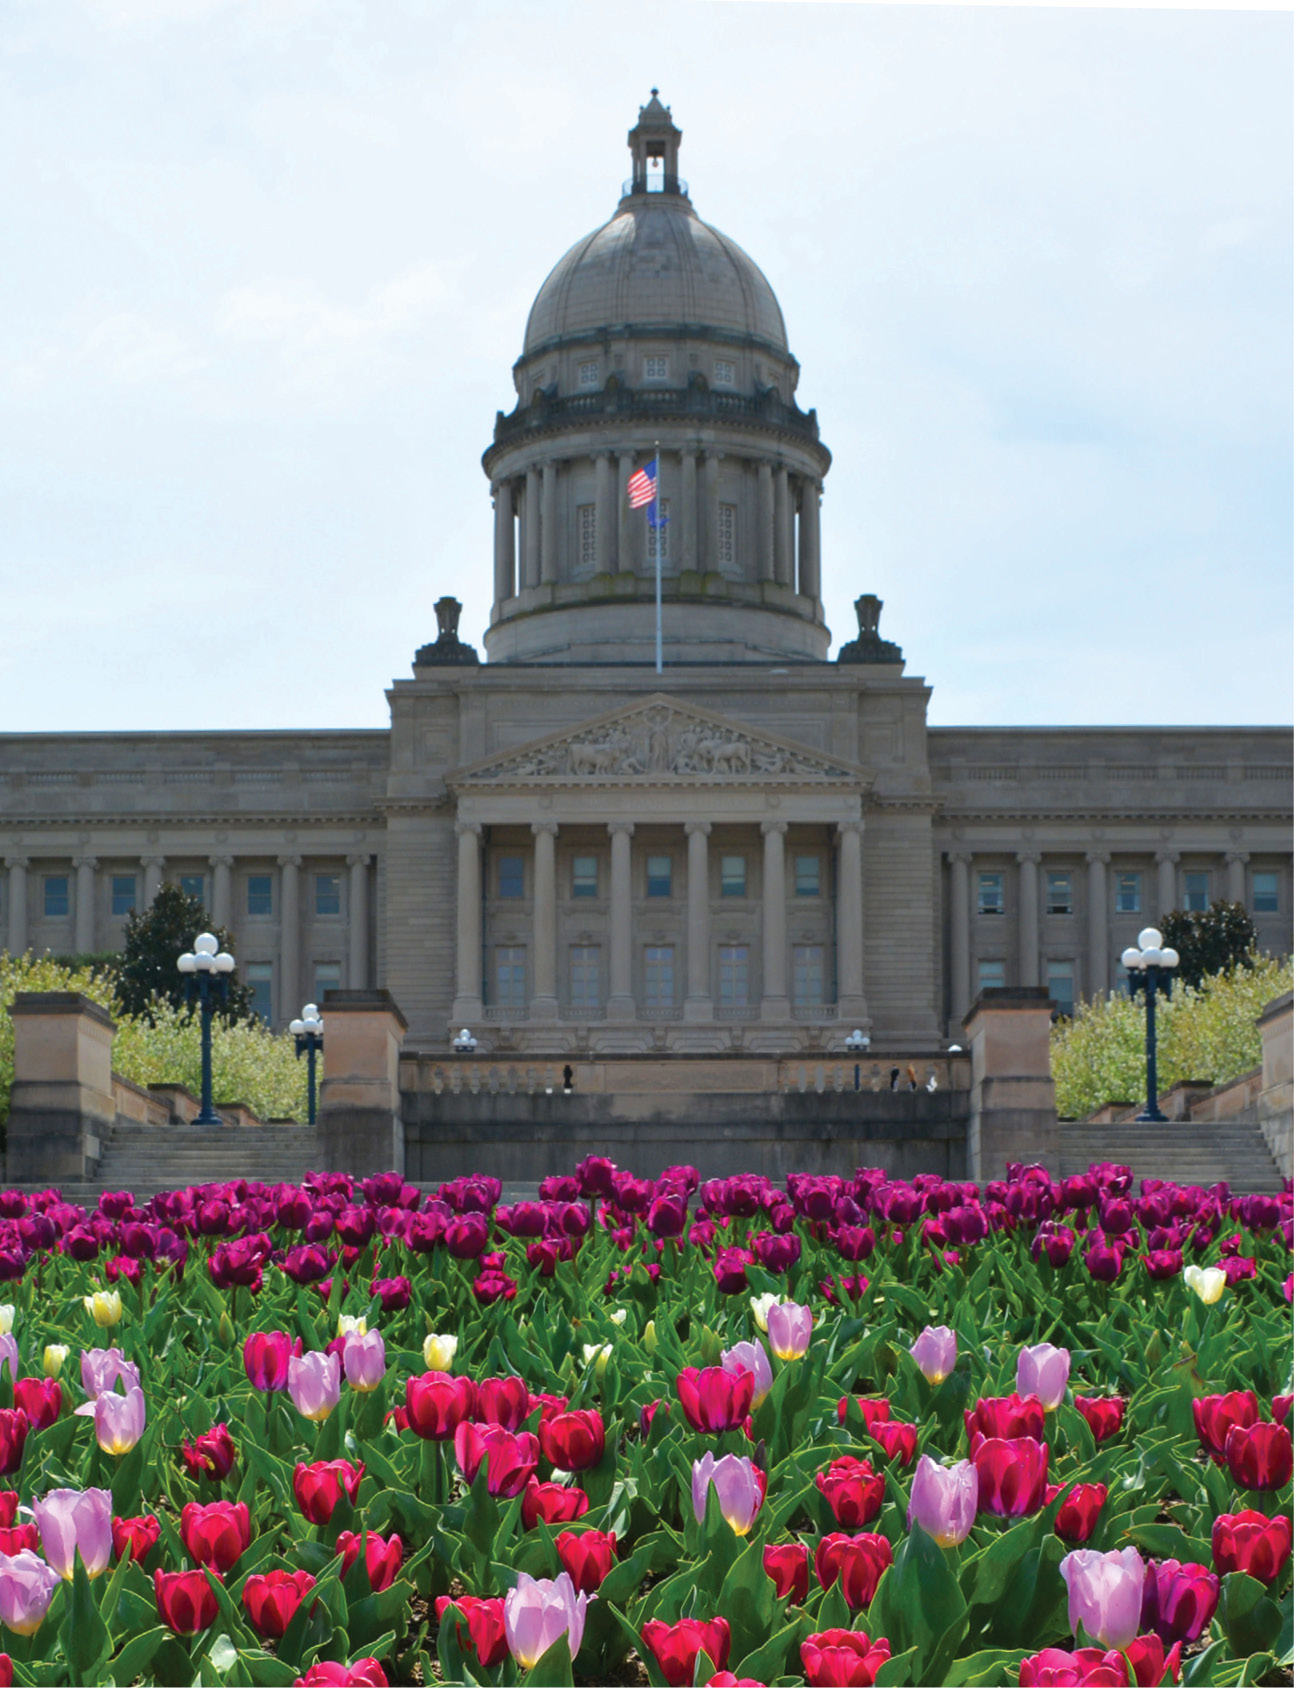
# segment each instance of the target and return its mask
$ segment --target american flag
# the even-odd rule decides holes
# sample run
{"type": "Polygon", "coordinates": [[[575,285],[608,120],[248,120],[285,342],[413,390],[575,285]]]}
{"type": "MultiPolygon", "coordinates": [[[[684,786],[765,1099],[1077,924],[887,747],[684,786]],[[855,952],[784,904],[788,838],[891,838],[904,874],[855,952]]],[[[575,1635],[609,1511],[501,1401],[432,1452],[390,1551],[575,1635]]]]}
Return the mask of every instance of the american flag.
{"type": "Polygon", "coordinates": [[[627,491],[630,508],[636,509],[652,503],[656,499],[657,485],[657,460],[654,458],[632,475],[627,484],[627,491]]]}

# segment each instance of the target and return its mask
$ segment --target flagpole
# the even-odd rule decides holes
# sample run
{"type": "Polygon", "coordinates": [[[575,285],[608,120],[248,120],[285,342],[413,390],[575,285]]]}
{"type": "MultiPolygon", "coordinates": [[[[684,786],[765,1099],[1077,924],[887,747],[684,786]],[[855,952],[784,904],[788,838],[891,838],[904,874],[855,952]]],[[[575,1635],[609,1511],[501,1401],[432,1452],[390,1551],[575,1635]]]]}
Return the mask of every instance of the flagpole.
{"type": "Polygon", "coordinates": [[[655,668],[658,677],[662,672],[662,579],[661,556],[662,534],[660,524],[660,507],[659,492],[661,477],[660,445],[658,439],[654,445],[656,471],[653,494],[653,525],[655,537],[655,668]]]}

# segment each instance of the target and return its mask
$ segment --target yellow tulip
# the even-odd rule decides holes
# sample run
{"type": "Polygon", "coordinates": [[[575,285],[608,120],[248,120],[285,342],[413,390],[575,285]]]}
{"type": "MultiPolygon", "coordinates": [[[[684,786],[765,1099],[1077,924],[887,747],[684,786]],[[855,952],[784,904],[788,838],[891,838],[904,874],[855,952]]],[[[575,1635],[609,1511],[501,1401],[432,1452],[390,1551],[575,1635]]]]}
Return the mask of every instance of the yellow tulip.
{"type": "Polygon", "coordinates": [[[749,1298],[756,1324],[761,1331],[767,1332],[767,1312],[769,1307],[780,1304],[780,1297],[774,1293],[770,1292],[749,1298]]]}
{"type": "Polygon", "coordinates": [[[423,1347],[424,1364],[430,1371],[449,1372],[459,1345],[457,1336],[450,1334],[432,1332],[426,1337],[423,1347]]]}
{"type": "Polygon", "coordinates": [[[96,1291],[84,1297],[84,1305],[87,1312],[99,1327],[108,1328],[116,1325],[121,1319],[123,1310],[120,1293],[115,1290],[109,1291],[96,1291]]]}
{"type": "Polygon", "coordinates": [[[44,1347],[43,1362],[44,1374],[48,1377],[58,1377],[69,1353],[69,1346],[61,1344],[49,1344],[44,1347]]]}
{"type": "Polygon", "coordinates": [[[599,1345],[595,1344],[591,1345],[585,1344],[583,1348],[584,1365],[594,1364],[596,1377],[601,1378],[605,1373],[612,1351],[611,1344],[599,1345]]]}
{"type": "Polygon", "coordinates": [[[364,1316],[354,1317],[343,1314],[338,1317],[337,1334],[340,1338],[350,1334],[363,1336],[367,1334],[367,1321],[364,1316]]]}

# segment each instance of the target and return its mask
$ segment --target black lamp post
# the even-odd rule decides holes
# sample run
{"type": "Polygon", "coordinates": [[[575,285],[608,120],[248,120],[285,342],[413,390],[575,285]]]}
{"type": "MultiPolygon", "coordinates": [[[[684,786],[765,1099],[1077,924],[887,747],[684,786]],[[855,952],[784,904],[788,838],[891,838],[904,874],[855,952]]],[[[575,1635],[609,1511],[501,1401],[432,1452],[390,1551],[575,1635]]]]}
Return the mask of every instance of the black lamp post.
{"type": "Polygon", "coordinates": [[[301,1018],[291,1021],[289,1029],[295,1037],[295,1045],[298,1058],[304,1053],[307,1058],[308,1092],[308,1125],[316,1125],[316,1069],[317,1057],[323,1046],[324,1024],[314,1003],[308,1003],[303,1008],[301,1018]]]}
{"type": "Polygon", "coordinates": [[[1168,996],[1171,992],[1173,970],[1179,965],[1179,956],[1175,949],[1163,947],[1162,935],[1156,928],[1146,928],[1139,933],[1137,947],[1130,947],[1123,952],[1121,959],[1128,974],[1129,995],[1134,998],[1139,993],[1144,994],[1146,1005],[1146,1074],[1147,1098],[1145,1110],[1136,1116],[1138,1122],[1166,1123],[1166,1117],[1159,1108],[1158,1101],[1156,1026],[1156,999],[1158,995],[1168,996]]]}
{"type": "Polygon", "coordinates": [[[227,981],[235,966],[234,956],[220,949],[216,937],[208,932],[195,937],[193,951],[182,954],[177,961],[177,969],[186,976],[186,995],[191,1004],[196,999],[200,1008],[201,1024],[202,1096],[200,1109],[195,1124],[218,1127],[223,1123],[214,1110],[212,1100],[211,1022],[217,1003],[223,1004],[227,998],[227,981]]]}

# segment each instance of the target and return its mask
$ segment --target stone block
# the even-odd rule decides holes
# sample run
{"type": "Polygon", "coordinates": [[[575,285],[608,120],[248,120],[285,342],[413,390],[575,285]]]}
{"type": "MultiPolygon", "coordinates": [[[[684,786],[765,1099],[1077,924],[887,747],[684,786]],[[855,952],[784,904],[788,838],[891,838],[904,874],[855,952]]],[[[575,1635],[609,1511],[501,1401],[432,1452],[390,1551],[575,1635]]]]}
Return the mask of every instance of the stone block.
{"type": "Polygon", "coordinates": [[[322,1007],[325,1026],[322,1082],[319,1095],[318,1126],[323,1163],[327,1170],[343,1170],[362,1176],[388,1170],[405,1171],[404,1133],[400,1113],[399,1072],[401,1042],[408,1025],[390,993],[384,990],[326,991],[322,1007]]]}
{"type": "Polygon", "coordinates": [[[77,1181],[92,1177],[97,1169],[102,1137],[115,1121],[117,1109],[111,1063],[114,1025],[105,1009],[77,992],[18,993],[11,1007],[14,1029],[14,1073],[7,1138],[8,1175],[11,1180],[26,1182],[77,1181]]]}

